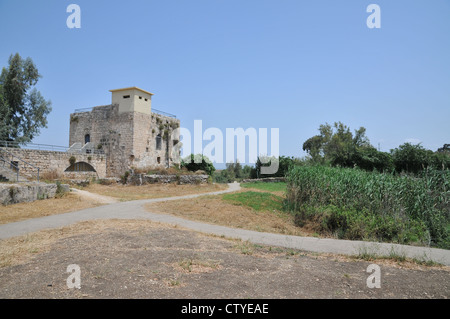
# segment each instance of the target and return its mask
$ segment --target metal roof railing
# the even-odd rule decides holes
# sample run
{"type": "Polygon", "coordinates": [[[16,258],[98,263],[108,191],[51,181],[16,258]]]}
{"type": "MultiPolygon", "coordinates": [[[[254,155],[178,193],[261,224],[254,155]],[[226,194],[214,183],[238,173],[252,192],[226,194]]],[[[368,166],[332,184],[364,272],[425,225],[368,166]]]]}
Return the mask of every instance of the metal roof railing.
{"type": "Polygon", "coordinates": [[[169,113],[162,111],[161,111],[157,109],[152,108],[152,112],[155,113],[165,116],[169,117],[176,118],[176,116],[170,113],[169,113]]]}
{"type": "MultiPolygon", "coordinates": [[[[154,113],[169,117],[173,118],[177,118],[176,115],[166,112],[153,108],[151,109],[152,113],[154,113]]],[[[74,110],[74,113],[79,113],[88,112],[92,111],[95,107],[90,107],[86,108],[79,108],[74,110]]]]}
{"type": "Polygon", "coordinates": [[[66,152],[69,148],[70,147],[44,144],[30,143],[22,143],[11,141],[0,141],[0,147],[13,148],[20,148],[25,149],[40,150],[51,151],[66,152]]]}
{"type": "Polygon", "coordinates": [[[83,108],[75,109],[74,112],[75,113],[89,112],[93,110],[92,109],[95,107],[90,107],[88,108],[83,108]]]}

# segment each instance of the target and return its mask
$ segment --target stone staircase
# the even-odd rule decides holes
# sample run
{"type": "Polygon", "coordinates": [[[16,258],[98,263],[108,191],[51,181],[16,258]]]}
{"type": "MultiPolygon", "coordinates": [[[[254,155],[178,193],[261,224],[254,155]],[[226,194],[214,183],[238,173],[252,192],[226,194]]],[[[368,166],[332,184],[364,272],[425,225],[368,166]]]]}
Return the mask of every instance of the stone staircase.
{"type": "Polygon", "coordinates": [[[5,167],[1,165],[3,163],[0,163],[0,182],[26,182],[29,180],[22,176],[21,175],[17,176],[17,173],[12,169],[5,166],[5,167]]]}
{"type": "Polygon", "coordinates": [[[21,172],[20,168],[20,164],[25,165],[31,165],[17,157],[0,147],[0,182],[27,182],[30,180],[24,176],[20,172],[21,172]],[[19,175],[16,170],[19,169],[19,175]]]}

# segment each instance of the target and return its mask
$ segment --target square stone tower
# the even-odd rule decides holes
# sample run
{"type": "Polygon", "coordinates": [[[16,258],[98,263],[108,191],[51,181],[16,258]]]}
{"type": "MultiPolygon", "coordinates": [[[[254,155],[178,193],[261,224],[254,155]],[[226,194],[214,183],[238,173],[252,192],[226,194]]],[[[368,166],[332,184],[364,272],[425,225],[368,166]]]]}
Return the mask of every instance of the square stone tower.
{"type": "Polygon", "coordinates": [[[138,112],[146,114],[151,114],[151,97],[154,94],[143,90],[136,87],[129,87],[131,88],[126,88],[110,90],[112,93],[112,105],[116,104],[119,105],[119,114],[127,112],[138,112]]]}
{"type": "Polygon", "coordinates": [[[179,142],[179,133],[180,121],[173,115],[159,111],[152,110],[151,101],[153,94],[149,92],[136,87],[130,87],[121,89],[109,90],[112,94],[110,105],[99,106],[88,109],[79,109],[70,115],[70,136],[69,145],[74,152],[78,151],[82,153],[106,153],[106,168],[107,176],[119,176],[131,168],[145,169],[167,167],[179,164],[177,160],[179,154],[173,154],[173,146],[179,142]]]}

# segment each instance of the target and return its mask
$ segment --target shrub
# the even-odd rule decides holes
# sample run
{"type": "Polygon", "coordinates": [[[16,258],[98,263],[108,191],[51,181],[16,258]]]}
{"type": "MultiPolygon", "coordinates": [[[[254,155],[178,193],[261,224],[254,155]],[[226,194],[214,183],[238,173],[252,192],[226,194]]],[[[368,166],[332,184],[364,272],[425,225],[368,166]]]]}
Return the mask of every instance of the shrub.
{"type": "Polygon", "coordinates": [[[69,159],[69,161],[70,165],[74,165],[76,162],[76,158],[73,156],[72,155],[69,159]]]}
{"type": "Polygon", "coordinates": [[[58,198],[62,198],[65,194],[66,196],[66,191],[65,193],[63,186],[62,188],[61,183],[60,181],[57,181],[56,184],[57,187],[55,197],[58,198]]]}
{"type": "Polygon", "coordinates": [[[210,160],[205,156],[201,154],[196,154],[198,155],[191,154],[191,155],[187,157],[181,161],[181,168],[185,168],[191,171],[203,170],[204,171],[210,176],[214,173],[215,169],[215,168],[210,160]]]}
{"type": "Polygon", "coordinates": [[[61,175],[56,171],[58,170],[50,170],[52,171],[48,171],[41,173],[40,174],[40,179],[43,181],[53,181],[61,178],[61,175]]]}
{"type": "Polygon", "coordinates": [[[436,153],[430,150],[423,148],[420,144],[414,145],[406,143],[391,151],[394,164],[397,172],[404,172],[418,174],[425,169],[432,168],[439,170],[444,170],[450,168],[450,158],[449,154],[443,153],[436,153]]]}
{"type": "Polygon", "coordinates": [[[122,184],[126,184],[128,180],[128,178],[130,174],[130,173],[131,172],[127,171],[124,173],[125,174],[120,177],[122,184]]]}
{"type": "Polygon", "coordinates": [[[255,173],[250,172],[251,175],[253,175],[252,178],[276,177],[284,177],[288,171],[291,166],[298,165],[302,165],[301,161],[297,158],[285,156],[279,156],[278,159],[274,157],[259,156],[256,163],[255,168],[255,173]],[[278,161],[278,170],[273,174],[262,174],[261,168],[265,166],[270,166],[273,161],[278,161]]]}
{"type": "Polygon", "coordinates": [[[297,166],[291,168],[286,176],[287,186],[286,207],[295,212],[302,212],[301,216],[297,218],[298,222],[302,221],[314,220],[321,225],[321,230],[337,233],[338,237],[353,239],[370,238],[404,243],[415,241],[450,249],[450,170],[441,171],[432,169],[424,170],[419,176],[395,175],[386,173],[368,172],[357,169],[316,166],[297,166]]]}

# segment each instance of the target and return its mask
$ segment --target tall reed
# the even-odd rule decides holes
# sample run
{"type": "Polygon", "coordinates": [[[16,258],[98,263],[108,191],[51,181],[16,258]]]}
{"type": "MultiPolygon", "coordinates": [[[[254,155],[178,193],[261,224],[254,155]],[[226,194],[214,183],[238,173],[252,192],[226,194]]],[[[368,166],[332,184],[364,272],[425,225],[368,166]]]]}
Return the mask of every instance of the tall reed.
{"type": "MultiPolygon", "coordinates": [[[[403,227],[415,227],[420,230],[422,240],[441,247],[450,248],[450,170],[441,171],[430,169],[423,171],[420,176],[396,175],[385,173],[363,171],[358,169],[317,166],[293,166],[286,175],[287,185],[287,197],[286,202],[289,208],[297,212],[308,208],[309,214],[304,214],[303,218],[312,218],[315,212],[323,211],[325,207],[337,209],[341,212],[346,211],[344,227],[339,226],[344,233],[351,225],[347,222],[354,222],[355,216],[362,214],[367,221],[371,221],[395,223],[404,223],[403,227]]],[[[370,225],[360,225],[367,230],[370,225]]],[[[362,223],[360,217],[357,222],[362,223]]]]}

